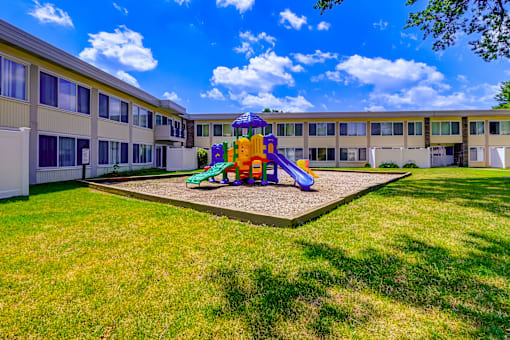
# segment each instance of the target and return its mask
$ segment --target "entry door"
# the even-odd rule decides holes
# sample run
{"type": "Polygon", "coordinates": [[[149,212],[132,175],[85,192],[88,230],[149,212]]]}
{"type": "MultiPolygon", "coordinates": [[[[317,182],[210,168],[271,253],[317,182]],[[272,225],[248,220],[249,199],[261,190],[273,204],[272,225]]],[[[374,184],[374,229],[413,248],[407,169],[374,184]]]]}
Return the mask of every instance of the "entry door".
{"type": "Polygon", "coordinates": [[[491,148],[490,149],[490,166],[494,168],[505,168],[505,148],[503,147],[493,147],[491,148]]]}
{"type": "Polygon", "coordinates": [[[162,166],[162,147],[160,146],[156,146],[156,167],[161,168],[162,166]]]}

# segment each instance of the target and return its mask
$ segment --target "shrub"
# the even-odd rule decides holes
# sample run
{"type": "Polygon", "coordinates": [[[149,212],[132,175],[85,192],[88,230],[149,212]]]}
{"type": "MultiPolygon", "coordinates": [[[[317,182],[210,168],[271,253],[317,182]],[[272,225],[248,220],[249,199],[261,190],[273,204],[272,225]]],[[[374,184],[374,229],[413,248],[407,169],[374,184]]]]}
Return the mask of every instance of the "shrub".
{"type": "Polygon", "coordinates": [[[383,163],[378,167],[381,168],[399,168],[399,166],[397,164],[393,163],[383,163]]]}
{"type": "Polygon", "coordinates": [[[411,162],[406,164],[402,167],[405,168],[419,168],[419,166],[418,166],[414,163],[411,162]]]}
{"type": "Polygon", "coordinates": [[[363,166],[366,168],[371,168],[371,165],[368,163],[367,163],[363,166]]]}
{"type": "Polygon", "coordinates": [[[208,159],[208,151],[204,149],[200,148],[197,151],[198,167],[201,168],[205,167],[207,165],[208,159]]]}

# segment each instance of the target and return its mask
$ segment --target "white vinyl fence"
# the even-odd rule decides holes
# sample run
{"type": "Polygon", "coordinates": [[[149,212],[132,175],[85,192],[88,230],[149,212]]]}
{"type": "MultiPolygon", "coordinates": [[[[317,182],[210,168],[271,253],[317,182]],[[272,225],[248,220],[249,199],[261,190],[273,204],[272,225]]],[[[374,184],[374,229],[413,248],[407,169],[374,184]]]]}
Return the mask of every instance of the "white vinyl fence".
{"type": "Polygon", "coordinates": [[[416,164],[420,168],[431,168],[431,157],[429,148],[419,148],[415,149],[397,148],[388,149],[382,148],[370,148],[369,155],[369,161],[372,168],[376,168],[385,163],[393,163],[402,168],[405,164],[412,163],[416,164]]]}
{"type": "Polygon", "coordinates": [[[17,196],[29,196],[29,138],[30,128],[21,128],[19,129],[0,129],[0,158],[2,162],[0,169],[0,199],[17,196]]]}
{"type": "Polygon", "coordinates": [[[173,148],[167,147],[167,158],[166,171],[181,171],[194,170],[198,168],[197,151],[197,147],[191,148],[173,148]]]}
{"type": "Polygon", "coordinates": [[[497,168],[510,168],[510,147],[491,147],[490,150],[490,167],[497,168]]]}

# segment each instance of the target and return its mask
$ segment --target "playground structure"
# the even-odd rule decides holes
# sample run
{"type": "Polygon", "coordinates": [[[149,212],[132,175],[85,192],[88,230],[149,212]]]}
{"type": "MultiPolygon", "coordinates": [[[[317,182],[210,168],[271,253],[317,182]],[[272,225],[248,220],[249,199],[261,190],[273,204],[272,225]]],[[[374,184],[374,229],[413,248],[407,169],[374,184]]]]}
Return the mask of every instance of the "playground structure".
{"type": "Polygon", "coordinates": [[[211,149],[211,165],[206,167],[204,172],[191,176],[186,183],[199,184],[206,180],[214,182],[216,176],[222,175],[221,184],[229,184],[228,173],[235,173],[235,180],[232,185],[242,185],[244,180],[247,184],[253,184],[259,179],[262,186],[267,185],[271,182],[278,183],[278,167],[290,175],[303,191],[307,191],[314,183],[314,177],[318,177],[309,169],[307,161],[298,161],[299,166],[278,152],[278,139],[272,134],[267,135],[257,134],[253,135],[253,129],[266,127],[268,123],[254,113],[245,113],[232,123],[236,138],[231,147],[225,142],[213,145],[211,149]],[[248,135],[242,137],[240,133],[243,128],[248,128],[248,135]]]}

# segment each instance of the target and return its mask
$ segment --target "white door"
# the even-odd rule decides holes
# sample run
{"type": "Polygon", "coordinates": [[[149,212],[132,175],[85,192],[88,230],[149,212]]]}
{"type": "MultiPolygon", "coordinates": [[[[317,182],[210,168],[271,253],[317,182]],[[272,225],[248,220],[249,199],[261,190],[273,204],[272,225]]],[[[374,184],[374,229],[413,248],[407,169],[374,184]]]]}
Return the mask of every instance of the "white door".
{"type": "Polygon", "coordinates": [[[491,148],[490,149],[490,167],[497,168],[505,168],[505,148],[503,147],[493,147],[491,148]]]}

